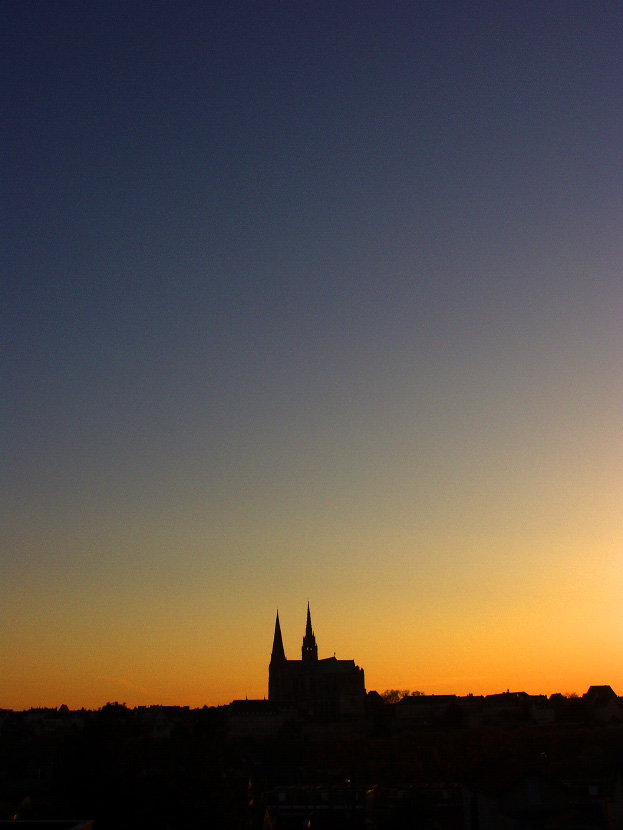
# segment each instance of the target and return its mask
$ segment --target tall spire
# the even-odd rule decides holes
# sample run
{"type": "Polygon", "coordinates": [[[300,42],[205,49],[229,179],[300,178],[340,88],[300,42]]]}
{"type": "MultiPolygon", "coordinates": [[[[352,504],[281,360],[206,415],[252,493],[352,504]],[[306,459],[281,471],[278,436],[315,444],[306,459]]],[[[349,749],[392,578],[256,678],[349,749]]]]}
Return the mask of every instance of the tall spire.
{"type": "Polygon", "coordinates": [[[314,634],[312,628],[309,602],[308,600],[307,615],[306,630],[302,645],[302,659],[305,661],[318,661],[318,652],[314,634]]]}
{"type": "Polygon", "coordinates": [[[271,656],[271,664],[277,662],[286,662],[286,660],[281,631],[278,612],[277,610],[273,644],[271,656]]]}

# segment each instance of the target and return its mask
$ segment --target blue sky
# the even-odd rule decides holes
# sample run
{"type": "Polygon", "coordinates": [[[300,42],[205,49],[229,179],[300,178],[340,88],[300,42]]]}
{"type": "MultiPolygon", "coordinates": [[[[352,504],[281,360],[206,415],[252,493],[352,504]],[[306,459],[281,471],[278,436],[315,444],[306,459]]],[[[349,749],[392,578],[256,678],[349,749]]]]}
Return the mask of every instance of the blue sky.
{"type": "Polygon", "coordinates": [[[11,2],[4,4],[0,89],[3,104],[2,369],[2,560],[9,682],[0,705],[101,705],[127,687],[151,690],[143,702],[223,702],[247,692],[262,695],[276,605],[295,616],[310,597],[321,651],[339,648],[367,668],[368,688],[402,684],[455,691],[500,690],[514,680],[544,692],[615,680],[608,650],[597,659],[588,642],[572,656],[560,642],[565,629],[609,643],[613,586],[620,585],[621,411],[622,28],[622,9],[609,3],[222,4],[11,2]],[[551,620],[552,640],[533,653],[535,618],[551,620]],[[264,625],[266,646],[245,650],[264,625]],[[495,634],[494,619],[513,620],[495,634]],[[78,612],[93,606],[88,625],[78,612]]]}

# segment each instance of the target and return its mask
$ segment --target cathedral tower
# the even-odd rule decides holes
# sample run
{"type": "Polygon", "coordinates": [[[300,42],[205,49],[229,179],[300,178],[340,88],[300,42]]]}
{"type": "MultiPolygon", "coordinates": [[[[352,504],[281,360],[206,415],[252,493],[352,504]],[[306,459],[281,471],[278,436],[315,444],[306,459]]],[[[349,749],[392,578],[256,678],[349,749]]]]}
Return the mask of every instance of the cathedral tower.
{"type": "Polygon", "coordinates": [[[311,621],[310,607],[308,601],[306,627],[302,645],[302,660],[288,660],[285,655],[279,617],[277,612],[269,669],[268,700],[297,718],[311,717],[332,720],[348,717],[364,717],[366,695],[363,669],[359,668],[353,660],[339,660],[334,657],[318,659],[318,649],[311,621]]]}
{"type": "Polygon", "coordinates": [[[270,664],[281,663],[285,663],[286,661],[285,653],[283,644],[281,631],[278,611],[277,610],[273,643],[270,664]]]}
{"type": "Polygon", "coordinates": [[[277,611],[271,657],[269,667],[269,700],[278,701],[283,697],[283,671],[287,664],[283,643],[278,611],[277,611]]]}
{"type": "Polygon", "coordinates": [[[314,634],[312,629],[309,603],[308,601],[306,631],[302,643],[302,660],[318,662],[318,650],[314,634]]]}

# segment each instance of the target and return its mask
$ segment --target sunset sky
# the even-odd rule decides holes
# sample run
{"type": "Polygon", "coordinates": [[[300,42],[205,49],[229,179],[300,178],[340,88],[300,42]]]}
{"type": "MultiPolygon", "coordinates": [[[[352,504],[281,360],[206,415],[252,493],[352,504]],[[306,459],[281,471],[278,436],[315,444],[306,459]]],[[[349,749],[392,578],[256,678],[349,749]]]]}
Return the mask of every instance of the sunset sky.
{"type": "Polygon", "coordinates": [[[353,658],[365,671],[367,689],[408,688],[432,693],[579,692],[603,682],[623,690],[623,3],[578,1],[240,2],[37,2],[6,0],[0,9],[1,203],[0,708],[43,706],[99,707],[110,701],[201,706],[266,695],[275,614],[278,607],[287,657],[299,658],[308,598],[320,657],[353,658]]]}

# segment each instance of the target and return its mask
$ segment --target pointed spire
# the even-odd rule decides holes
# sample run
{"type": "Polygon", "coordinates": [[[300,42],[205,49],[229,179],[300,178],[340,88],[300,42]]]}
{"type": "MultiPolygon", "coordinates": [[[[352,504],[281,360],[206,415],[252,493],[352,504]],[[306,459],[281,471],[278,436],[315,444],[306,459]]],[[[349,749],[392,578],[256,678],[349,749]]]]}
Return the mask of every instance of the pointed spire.
{"type": "Polygon", "coordinates": [[[272,651],[271,656],[271,663],[278,662],[285,662],[286,660],[281,631],[278,611],[277,611],[272,651]]]}
{"type": "Polygon", "coordinates": [[[306,630],[302,645],[302,659],[305,661],[318,661],[318,652],[314,634],[312,628],[309,601],[308,602],[307,615],[306,630]]]}

